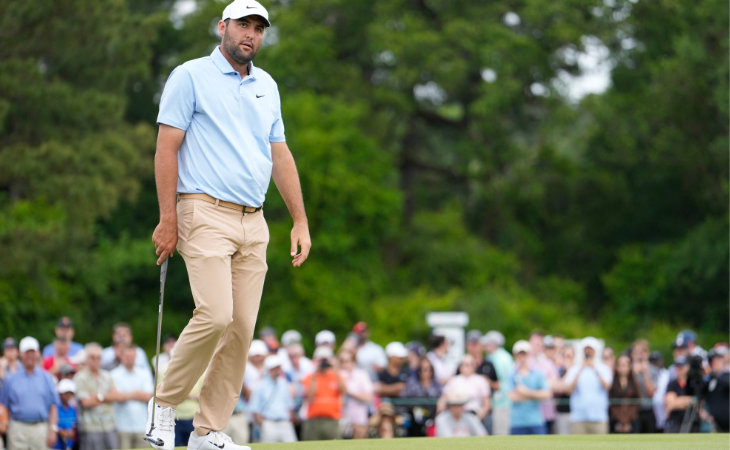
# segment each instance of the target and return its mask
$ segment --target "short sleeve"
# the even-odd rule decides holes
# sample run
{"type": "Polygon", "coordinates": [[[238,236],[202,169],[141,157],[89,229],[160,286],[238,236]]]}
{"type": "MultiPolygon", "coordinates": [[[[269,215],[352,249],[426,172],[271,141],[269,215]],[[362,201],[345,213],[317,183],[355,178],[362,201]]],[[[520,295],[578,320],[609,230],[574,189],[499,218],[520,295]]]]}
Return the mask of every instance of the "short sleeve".
{"type": "Polygon", "coordinates": [[[280,96],[277,88],[275,85],[275,104],[276,106],[274,112],[275,117],[270,131],[269,138],[270,142],[285,142],[285,134],[284,123],[282,118],[280,96]]]}
{"type": "Polygon", "coordinates": [[[183,130],[187,130],[191,123],[195,108],[195,92],[193,82],[190,73],[182,66],[178,66],[170,75],[165,85],[160,102],[159,112],[157,119],[157,123],[168,125],[183,130]]]}

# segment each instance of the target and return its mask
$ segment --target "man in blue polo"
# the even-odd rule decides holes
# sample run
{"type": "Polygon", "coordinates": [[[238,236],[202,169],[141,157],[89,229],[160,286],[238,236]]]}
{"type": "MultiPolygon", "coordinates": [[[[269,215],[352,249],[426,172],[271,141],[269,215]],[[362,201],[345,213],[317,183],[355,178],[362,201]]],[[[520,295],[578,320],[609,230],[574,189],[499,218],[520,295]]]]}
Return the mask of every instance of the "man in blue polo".
{"type": "Polygon", "coordinates": [[[266,254],[269,234],[262,208],[268,186],[273,179],[293,219],[290,248],[293,266],[298,267],[306,261],[311,244],[296,164],[286,143],[277,84],[267,73],[252,63],[270,23],[267,10],[255,0],[236,0],[225,8],[218,24],[221,43],[210,56],[190,61],[176,68],[168,79],[161,98],[158,118],[159,130],[154,166],[161,220],[152,234],[159,265],[177,248],[184,259],[196,307],[192,317],[180,335],[165,376],[149,406],[151,418],[154,412],[155,424],[148,420],[147,439],[155,449],[172,449],[174,436],[174,408],[183,401],[204,371],[208,369],[199,397],[200,407],[193,420],[194,429],[189,440],[189,449],[226,450],[248,448],[236,445],[222,432],[230,418],[242,386],[248,350],[252,339],[267,267],[266,254]]]}
{"type": "Polygon", "coordinates": [[[19,349],[22,368],[7,378],[0,394],[0,402],[8,409],[10,420],[7,437],[8,449],[45,448],[51,447],[56,443],[58,427],[57,405],[59,398],[51,375],[38,367],[40,355],[40,349],[38,341],[34,337],[27,336],[20,341],[19,349]]]}

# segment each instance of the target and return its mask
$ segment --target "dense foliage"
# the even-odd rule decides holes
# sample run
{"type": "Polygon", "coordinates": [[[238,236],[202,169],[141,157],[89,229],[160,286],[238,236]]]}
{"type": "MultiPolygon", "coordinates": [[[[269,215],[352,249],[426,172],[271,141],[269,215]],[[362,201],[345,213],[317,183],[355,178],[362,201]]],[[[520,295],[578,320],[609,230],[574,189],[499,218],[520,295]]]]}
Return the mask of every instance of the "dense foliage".
{"type": "MultiPolygon", "coordinates": [[[[617,346],[646,335],[664,349],[679,327],[693,327],[707,342],[728,334],[728,4],[711,0],[511,1],[399,0],[264,0],[274,23],[255,62],[278,80],[289,144],[300,168],[314,246],[307,265],[293,271],[288,260],[290,218],[272,183],[265,208],[272,232],[268,277],[259,323],[302,330],[307,336],[328,327],[342,337],[357,319],[370,321],[375,340],[425,338],[427,311],[462,310],[470,313],[470,327],[503,330],[511,340],[535,328],[572,337],[596,333],[617,346]],[[581,73],[579,56],[598,41],[612,70],[610,88],[575,102],[566,79],[581,73]]],[[[171,1],[34,0],[0,3],[0,297],[0,330],[9,335],[33,334],[48,342],[57,316],[69,313],[76,321],[79,340],[109,342],[113,322],[130,322],[141,345],[152,347],[156,324],[158,277],[150,236],[158,217],[152,174],[157,98],[168,73],[180,62],[208,54],[219,40],[213,27],[225,3],[199,0],[193,13],[180,17],[171,1]]],[[[180,331],[193,307],[181,257],[172,259],[166,294],[165,331],[180,331]]]]}

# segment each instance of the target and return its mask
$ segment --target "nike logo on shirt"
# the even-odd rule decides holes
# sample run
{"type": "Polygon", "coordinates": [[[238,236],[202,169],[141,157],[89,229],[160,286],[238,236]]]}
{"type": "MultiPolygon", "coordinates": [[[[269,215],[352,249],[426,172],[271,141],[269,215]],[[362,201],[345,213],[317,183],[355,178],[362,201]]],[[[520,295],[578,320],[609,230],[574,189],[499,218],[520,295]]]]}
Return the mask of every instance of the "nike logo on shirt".
{"type": "Polygon", "coordinates": [[[256,98],[261,98],[265,96],[265,94],[256,94],[256,98]]]}

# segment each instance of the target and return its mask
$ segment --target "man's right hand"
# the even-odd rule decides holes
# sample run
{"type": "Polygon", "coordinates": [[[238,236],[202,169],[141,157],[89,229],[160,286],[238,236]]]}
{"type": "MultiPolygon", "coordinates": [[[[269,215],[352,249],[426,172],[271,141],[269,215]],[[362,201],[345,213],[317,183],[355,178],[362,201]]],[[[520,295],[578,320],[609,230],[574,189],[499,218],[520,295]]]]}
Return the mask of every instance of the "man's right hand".
{"type": "Polygon", "coordinates": [[[158,256],[157,265],[161,265],[165,259],[174,255],[174,251],[176,247],[178,239],[177,218],[175,217],[172,219],[161,219],[154,231],[152,237],[153,243],[155,244],[156,254],[158,256]]]}

